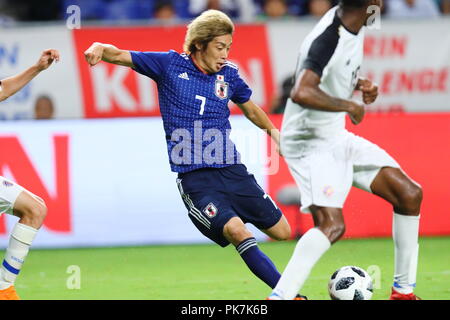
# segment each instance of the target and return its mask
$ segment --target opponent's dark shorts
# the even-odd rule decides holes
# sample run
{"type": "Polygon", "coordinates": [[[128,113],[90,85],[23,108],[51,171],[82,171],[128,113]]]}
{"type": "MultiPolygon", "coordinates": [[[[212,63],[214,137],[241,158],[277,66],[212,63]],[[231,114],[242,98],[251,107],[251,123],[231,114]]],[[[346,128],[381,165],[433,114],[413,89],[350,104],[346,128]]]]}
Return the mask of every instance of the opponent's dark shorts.
{"type": "Polygon", "coordinates": [[[273,226],[280,220],[282,213],[270,197],[258,184],[252,174],[248,173],[246,165],[239,164],[221,168],[205,168],[185,173],[178,173],[177,184],[190,218],[196,227],[207,237],[224,248],[230,242],[223,236],[223,227],[231,218],[237,216],[245,223],[251,223],[259,229],[267,229],[273,226]]]}

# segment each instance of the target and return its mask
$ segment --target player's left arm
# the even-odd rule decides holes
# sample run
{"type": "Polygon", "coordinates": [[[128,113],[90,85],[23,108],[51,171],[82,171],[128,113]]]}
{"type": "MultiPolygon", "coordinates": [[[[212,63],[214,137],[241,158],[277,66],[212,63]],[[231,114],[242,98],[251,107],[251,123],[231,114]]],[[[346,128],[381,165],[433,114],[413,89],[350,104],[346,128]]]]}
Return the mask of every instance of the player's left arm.
{"type": "Polygon", "coordinates": [[[9,97],[13,95],[22,88],[28,83],[42,71],[46,69],[55,61],[59,61],[60,57],[59,52],[53,49],[49,49],[44,51],[43,51],[38,61],[27,69],[20,73],[14,76],[1,80],[0,93],[0,101],[6,100],[9,97]]]}
{"type": "Polygon", "coordinates": [[[262,129],[265,130],[268,135],[273,139],[275,143],[279,146],[280,138],[280,133],[278,129],[274,126],[272,122],[264,111],[250,99],[246,102],[241,104],[237,104],[238,106],[243,112],[247,119],[248,119],[257,126],[262,129]]]}
{"type": "Polygon", "coordinates": [[[365,78],[359,78],[356,88],[356,90],[360,90],[362,92],[363,96],[363,102],[366,104],[370,104],[374,102],[377,99],[378,95],[378,85],[376,84],[370,80],[365,78]]]}

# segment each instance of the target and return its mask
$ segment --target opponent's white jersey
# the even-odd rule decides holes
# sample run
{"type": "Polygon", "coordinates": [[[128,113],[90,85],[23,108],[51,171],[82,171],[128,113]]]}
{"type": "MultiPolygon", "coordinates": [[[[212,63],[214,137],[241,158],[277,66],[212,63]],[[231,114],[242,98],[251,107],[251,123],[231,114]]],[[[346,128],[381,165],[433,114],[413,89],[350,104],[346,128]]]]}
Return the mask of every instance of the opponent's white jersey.
{"type": "MultiPolygon", "coordinates": [[[[296,79],[302,70],[309,69],[318,74],[321,78],[320,88],[331,96],[344,99],[348,99],[352,97],[357,81],[363,58],[364,27],[357,35],[345,28],[337,14],[338,5],[327,12],[308,35],[302,44],[297,62],[296,79]]],[[[304,108],[288,99],[283,119],[281,139],[281,150],[286,157],[297,157],[312,149],[332,140],[345,130],[345,112],[327,112],[304,108]]]]}

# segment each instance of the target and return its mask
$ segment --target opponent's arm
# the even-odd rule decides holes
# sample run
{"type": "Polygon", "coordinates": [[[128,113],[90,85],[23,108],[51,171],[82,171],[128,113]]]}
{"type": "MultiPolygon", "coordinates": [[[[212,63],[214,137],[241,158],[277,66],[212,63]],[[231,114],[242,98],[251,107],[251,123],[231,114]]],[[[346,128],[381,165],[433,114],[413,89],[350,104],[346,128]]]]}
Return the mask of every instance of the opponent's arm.
{"type": "Polygon", "coordinates": [[[55,61],[59,61],[60,56],[58,51],[53,49],[49,49],[42,52],[41,56],[37,62],[32,66],[17,75],[1,80],[0,93],[0,101],[6,100],[9,97],[13,95],[22,88],[28,83],[36,76],[42,71],[46,69],[55,61]]]}
{"type": "Polygon", "coordinates": [[[84,53],[85,58],[89,65],[93,66],[102,61],[114,64],[130,67],[134,67],[132,60],[131,53],[127,50],[122,50],[112,45],[108,44],[103,44],[98,42],[94,42],[84,53]]]}
{"type": "Polygon", "coordinates": [[[335,112],[347,112],[355,125],[361,122],[364,116],[364,106],[356,101],[341,99],[332,97],[319,88],[320,78],[315,72],[308,69],[304,69],[299,76],[291,92],[290,97],[294,103],[300,104],[303,107],[322,111],[335,112]]]}
{"type": "Polygon", "coordinates": [[[257,126],[262,129],[266,131],[269,136],[273,139],[275,143],[279,146],[280,138],[280,133],[278,129],[274,126],[272,122],[264,111],[251,100],[249,100],[242,104],[237,104],[238,106],[243,112],[247,119],[248,119],[257,126]]]}

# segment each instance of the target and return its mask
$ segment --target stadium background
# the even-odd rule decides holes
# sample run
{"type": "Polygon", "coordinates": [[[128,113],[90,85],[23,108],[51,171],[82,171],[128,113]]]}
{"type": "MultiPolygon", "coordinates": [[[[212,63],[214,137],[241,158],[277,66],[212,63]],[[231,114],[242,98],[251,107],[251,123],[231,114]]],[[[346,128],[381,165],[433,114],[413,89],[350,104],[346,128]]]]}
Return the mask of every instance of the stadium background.
{"type": "MultiPolygon", "coordinates": [[[[0,78],[16,74],[35,62],[40,52],[47,48],[55,48],[61,51],[61,62],[41,74],[15,96],[3,103],[0,108],[0,174],[15,181],[44,198],[50,211],[32,248],[68,248],[212,243],[198,232],[189,221],[175,183],[175,174],[170,172],[161,120],[159,114],[155,83],[127,68],[101,63],[91,69],[84,61],[83,52],[95,41],[114,44],[119,48],[144,51],[181,50],[188,16],[179,15],[176,19],[144,19],[141,6],[137,16],[123,16],[126,4],[155,3],[151,1],[54,1],[40,17],[36,12],[2,17],[3,30],[0,39],[0,78]],[[50,96],[55,108],[54,119],[36,121],[33,117],[36,100],[41,95],[50,96]],[[75,3],[81,10],[81,28],[70,29],[65,21],[72,15],[64,9],[75,3]]],[[[445,204],[448,197],[450,147],[450,18],[445,16],[396,19],[384,14],[380,30],[368,30],[365,48],[365,62],[362,73],[380,84],[380,97],[359,126],[348,125],[348,129],[384,147],[425,190],[420,231],[421,236],[450,236],[449,211],[445,204]]],[[[243,77],[253,90],[253,100],[268,112],[276,125],[280,125],[282,116],[276,106],[283,93],[283,83],[294,71],[299,44],[318,19],[294,8],[295,1],[288,1],[290,13],[280,18],[271,18],[256,9],[254,16],[236,16],[237,24],[230,60],[239,66],[243,77]]],[[[289,189],[294,183],[283,160],[271,150],[266,136],[244,118],[236,106],[230,105],[232,112],[233,137],[246,165],[285,213],[294,231],[292,238],[298,237],[313,224],[310,216],[299,213],[298,205],[284,205],[280,201],[280,191],[289,189]]],[[[353,188],[345,208],[346,238],[390,237],[391,232],[391,208],[384,202],[353,188]]],[[[16,218],[3,215],[0,219],[0,246],[5,247],[16,218]]],[[[260,241],[268,240],[265,235],[253,229],[260,241]]],[[[2,1],[0,5],[13,9],[10,1],[2,1]]],[[[34,7],[32,2],[17,1],[24,6],[34,7]]]]}

